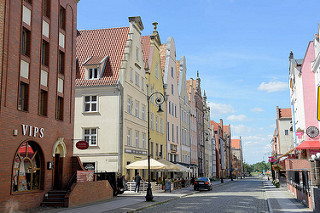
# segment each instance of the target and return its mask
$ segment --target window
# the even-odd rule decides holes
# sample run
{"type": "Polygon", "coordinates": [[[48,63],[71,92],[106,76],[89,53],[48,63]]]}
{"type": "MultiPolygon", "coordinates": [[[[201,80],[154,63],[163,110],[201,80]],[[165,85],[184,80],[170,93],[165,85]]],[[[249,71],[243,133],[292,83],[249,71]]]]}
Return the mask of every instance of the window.
{"type": "Polygon", "coordinates": [[[159,146],[156,142],[156,156],[159,156],[159,146]]]}
{"type": "Polygon", "coordinates": [[[18,106],[18,110],[24,111],[28,111],[28,107],[29,91],[29,85],[25,83],[21,82],[20,81],[19,95],[18,106]]]}
{"type": "Polygon", "coordinates": [[[177,117],[177,106],[175,104],[175,117],[177,117]]]}
{"type": "Polygon", "coordinates": [[[84,112],[97,112],[98,110],[98,100],[97,96],[85,96],[84,99],[84,112]]]}
{"type": "Polygon", "coordinates": [[[175,129],[174,128],[174,124],[172,124],[172,139],[173,143],[175,140],[174,133],[175,129]]]}
{"type": "Polygon", "coordinates": [[[154,126],[153,117],[153,113],[149,113],[151,114],[150,117],[150,124],[151,130],[154,130],[154,126]]]}
{"type": "Polygon", "coordinates": [[[158,80],[159,78],[159,72],[158,63],[156,63],[155,68],[155,76],[158,80]]]}
{"type": "Polygon", "coordinates": [[[168,105],[169,110],[169,114],[171,114],[171,102],[169,100],[169,107],[168,105]]]}
{"type": "Polygon", "coordinates": [[[141,88],[144,92],[144,88],[145,82],[144,81],[144,77],[141,77],[141,88]]]}
{"type": "Polygon", "coordinates": [[[40,98],[39,111],[40,115],[47,116],[47,108],[48,96],[48,92],[44,90],[41,89],[40,92],[40,98]]]}
{"type": "Polygon", "coordinates": [[[42,65],[49,66],[49,43],[47,41],[43,40],[42,41],[41,57],[41,61],[42,65]]]}
{"type": "Polygon", "coordinates": [[[135,106],[135,116],[139,118],[139,103],[140,102],[136,101],[135,106]]]}
{"type": "Polygon", "coordinates": [[[63,52],[59,50],[58,61],[58,71],[60,74],[64,74],[64,68],[65,60],[65,56],[64,52],[63,52]]]}
{"type": "Polygon", "coordinates": [[[133,70],[134,69],[130,68],[130,81],[133,82],[133,70]]]}
{"type": "Polygon", "coordinates": [[[132,114],[132,108],[133,102],[131,97],[129,96],[128,95],[127,102],[127,112],[130,114],[132,114]]]}
{"type": "Polygon", "coordinates": [[[173,71],[173,67],[171,67],[171,77],[174,78],[173,71]]]}
{"type": "Polygon", "coordinates": [[[50,0],[43,0],[43,15],[47,17],[48,18],[50,18],[50,0]]]}
{"type": "Polygon", "coordinates": [[[17,152],[15,156],[13,165],[12,184],[12,191],[15,192],[32,191],[41,189],[41,183],[42,183],[41,179],[43,176],[41,168],[43,168],[43,158],[41,150],[38,145],[32,142],[24,142],[20,147],[17,152]]]}
{"type": "Polygon", "coordinates": [[[157,115],[155,119],[156,127],[156,131],[159,132],[159,126],[158,121],[158,117],[157,115]]]}
{"type": "Polygon", "coordinates": [[[174,87],[172,83],[171,88],[172,95],[174,95],[174,87]]]}
{"type": "Polygon", "coordinates": [[[30,57],[30,52],[31,36],[31,32],[27,29],[23,27],[22,32],[21,49],[21,53],[26,56],[30,57]]]}
{"type": "Polygon", "coordinates": [[[59,27],[64,30],[65,30],[66,18],[66,12],[65,7],[64,9],[61,5],[60,7],[59,22],[59,27]]]}
{"type": "Polygon", "coordinates": [[[89,69],[89,78],[88,76],[89,80],[98,79],[99,79],[99,69],[97,68],[93,68],[89,69]]]}
{"type": "Polygon", "coordinates": [[[136,147],[139,148],[139,133],[137,130],[135,133],[135,139],[136,147]]]}
{"type": "Polygon", "coordinates": [[[32,4],[32,0],[24,0],[30,4],[32,4]]]}
{"type": "Polygon", "coordinates": [[[164,119],[160,118],[160,133],[164,134],[163,133],[163,120],[164,119]]]}
{"type": "Polygon", "coordinates": [[[142,136],[142,145],[145,150],[146,148],[146,133],[143,133],[142,136]]]}
{"type": "Polygon", "coordinates": [[[285,130],[285,135],[288,135],[288,130],[285,130]]]}
{"type": "Polygon", "coordinates": [[[135,75],[135,83],[138,87],[139,85],[139,73],[136,72],[135,75]]]}
{"type": "Polygon", "coordinates": [[[167,123],[167,138],[169,142],[170,140],[170,125],[168,121],[167,123]]]}
{"type": "Polygon", "coordinates": [[[146,120],[146,116],[145,111],[146,106],[144,105],[142,105],[142,120],[146,120]]]}
{"type": "Polygon", "coordinates": [[[132,142],[131,144],[131,129],[127,129],[127,145],[130,146],[131,146],[132,142]]]}
{"type": "Polygon", "coordinates": [[[84,139],[87,143],[88,141],[89,146],[97,146],[97,129],[95,128],[87,128],[85,129],[84,130],[84,139]]]}
{"type": "Polygon", "coordinates": [[[159,156],[162,157],[163,149],[163,145],[160,145],[160,151],[159,156]]]}
{"type": "Polygon", "coordinates": [[[179,143],[178,137],[179,133],[179,129],[177,125],[176,127],[176,135],[177,143],[179,143]]]}
{"type": "Polygon", "coordinates": [[[139,48],[137,46],[136,51],[136,60],[139,61],[139,48]]]}
{"type": "Polygon", "coordinates": [[[56,113],[56,119],[59,120],[63,120],[63,98],[59,96],[57,98],[56,113]]]}
{"type": "Polygon", "coordinates": [[[154,156],[154,152],[153,143],[152,141],[150,144],[150,149],[151,157],[153,157],[154,156]]]}

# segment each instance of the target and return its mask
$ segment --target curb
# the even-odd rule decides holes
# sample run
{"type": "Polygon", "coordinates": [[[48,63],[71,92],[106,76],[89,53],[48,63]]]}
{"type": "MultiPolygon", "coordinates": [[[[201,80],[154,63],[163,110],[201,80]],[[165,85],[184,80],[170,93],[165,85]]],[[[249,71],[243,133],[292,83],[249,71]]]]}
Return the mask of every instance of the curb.
{"type": "Polygon", "coordinates": [[[267,194],[265,188],[265,182],[268,180],[263,180],[263,188],[264,186],[265,195],[267,203],[268,211],[269,213],[273,213],[273,209],[272,209],[268,196],[267,198],[267,194]]]}

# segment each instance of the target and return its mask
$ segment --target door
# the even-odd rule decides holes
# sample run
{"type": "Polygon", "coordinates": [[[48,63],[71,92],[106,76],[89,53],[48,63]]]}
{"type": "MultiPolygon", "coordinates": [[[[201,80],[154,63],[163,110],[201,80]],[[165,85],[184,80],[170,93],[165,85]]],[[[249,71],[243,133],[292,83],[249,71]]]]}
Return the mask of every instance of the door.
{"type": "Polygon", "coordinates": [[[62,189],[62,184],[63,168],[63,158],[59,156],[61,155],[59,154],[55,154],[54,163],[54,171],[53,184],[53,188],[56,189],[62,189]]]}

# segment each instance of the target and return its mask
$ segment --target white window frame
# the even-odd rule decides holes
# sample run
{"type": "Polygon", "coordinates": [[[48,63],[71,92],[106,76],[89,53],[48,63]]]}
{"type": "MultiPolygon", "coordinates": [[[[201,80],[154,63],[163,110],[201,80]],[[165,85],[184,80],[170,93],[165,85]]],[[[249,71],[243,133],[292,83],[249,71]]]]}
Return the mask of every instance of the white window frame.
{"type": "Polygon", "coordinates": [[[158,63],[156,63],[155,68],[155,76],[158,80],[159,78],[159,72],[158,63]]]}
{"type": "Polygon", "coordinates": [[[146,148],[146,133],[143,133],[142,136],[142,145],[145,150],[146,148]]]}
{"type": "Polygon", "coordinates": [[[158,116],[155,116],[155,119],[156,131],[159,132],[159,126],[158,122],[159,120],[158,116]]]}
{"type": "Polygon", "coordinates": [[[96,95],[89,95],[87,96],[83,96],[83,112],[86,113],[94,112],[98,112],[98,105],[99,107],[98,103],[99,97],[96,95]],[[95,105],[96,105],[96,110],[94,110],[96,111],[92,110],[92,106],[95,105]],[[89,105],[89,110],[86,110],[86,106],[89,105]],[[94,101],[92,100],[94,96],[95,98],[96,96],[96,100],[94,101]],[[89,100],[87,101],[86,102],[86,97],[89,97],[89,100]]]}
{"type": "Polygon", "coordinates": [[[139,147],[139,131],[135,131],[135,145],[138,149],[139,147]]]}
{"type": "Polygon", "coordinates": [[[163,120],[164,119],[160,118],[160,133],[163,134],[163,120]]]}
{"type": "Polygon", "coordinates": [[[131,132],[132,134],[132,129],[128,128],[127,131],[127,146],[131,146],[133,144],[131,143],[132,141],[131,138],[132,140],[131,134],[132,136],[131,132]]]}
{"type": "Polygon", "coordinates": [[[175,139],[174,135],[175,131],[174,124],[172,124],[172,142],[175,142],[175,139]]]}
{"type": "Polygon", "coordinates": [[[142,120],[146,120],[146,109],[145,111],[146,107],[145,105],[142,105],[142,120]]]}
{"type": "Polygon", "coordinates": [[[99,68],[89,68],[88,77],[89,80],[95,80],[100,78],[100,72],[99,68]],[[94,77],[95,75],[96,73],[96,77],[94,77]]]}
{"type": "Polygon", "coordinates": [[[139,87],[140,85],[140,81],[139,83],[140,76],[138,72],[135,72],[135,85],[139,87]]]}
{"type": "Polygon", "coordinates": [[[96,128],[83,128],[83,136],[84,140],[88,142],[89,146],[98,146],[98,128],[94,127],[96,128]],[[89,133],[86,133],[86,130],[89,130],[89,133]],[[93,143],[94,139],[92,138],[95,138],[95,143],[93,143]],[[95,130],[95,133],[92,133],[93,130],[95,130]]]}
{"type": "Polygon", "coordinates": [[[139,101],[135,101],[135,116],[139,118],[139,101]]]}
{"type": "Polygon", "coordinates": [[[145,81],[144,83],[144,77],[141,77],[141,88],[143,92],[144,90],[145,81]]]}
{"type": "Polygon", "coordinates": [[[132,97],[128,96],[127,99],[127,112],[130,114],[132,114],[132,97]]]}
{"type": "Polygon", "coordinates": [[[130,81],[133,82],[133,70],[134,69],[130,68],[130,74],[129,72],[130,77],[130,81]]]}
{"type": "Polygon", "coordinates": [[[139,61],[139,49],[140,48],[136,47],[136,60],[139,61]]]}

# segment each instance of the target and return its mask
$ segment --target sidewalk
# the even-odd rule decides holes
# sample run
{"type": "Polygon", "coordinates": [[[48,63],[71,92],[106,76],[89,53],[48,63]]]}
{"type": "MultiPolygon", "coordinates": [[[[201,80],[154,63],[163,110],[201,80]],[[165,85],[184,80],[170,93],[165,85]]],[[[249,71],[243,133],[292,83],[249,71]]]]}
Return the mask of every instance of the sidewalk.
{"type": "Polygon", "coordinates": [[[287,212],[314,212],[309,209],[309,208],[304,206],[303,204],[298,202],[293,196],[289,191],[288,193],[286,186],[278,188],[275,187],[269,179],[269,181],[265,179],[264,184],[265,191],[270,213],[287,212]]]}

